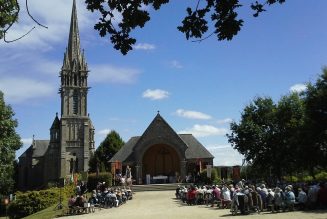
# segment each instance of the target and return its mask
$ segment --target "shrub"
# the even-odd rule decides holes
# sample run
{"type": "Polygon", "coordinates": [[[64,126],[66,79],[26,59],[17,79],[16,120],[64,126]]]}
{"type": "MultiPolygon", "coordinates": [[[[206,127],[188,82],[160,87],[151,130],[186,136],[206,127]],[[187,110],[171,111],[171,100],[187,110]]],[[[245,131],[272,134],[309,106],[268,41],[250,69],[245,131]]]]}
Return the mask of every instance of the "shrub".
{"type": "Polygon", "coordinates": [[[11,219],[12,218],[21,218],[29,215],[44,209],[54,204],[55,204],[58,199],[59,196],[57,192],[51,191],[30,191],[32,192],[21,193],[21,194],[17,193],[16,200],[9,205],[8,209],[8,213],[11,219]]]}
{"type": "Polygon", "coordinates": [[[100,172],[97,177],[96,173],[92,173],[88,175],[88,181],[87,186],[89,191],[95,190],[98,183],[99,182],[105,182],[109,187],[112,186],[112,174],[109,172],[100,172]]]}
{"type": "Polygon", "coordinates": [[[218,177],[218,172],[216,168],[214,167],[213,166],[211,173],[211,181],[215,184],[219,184],[221,180],[219,176],[218,177]]]}
{"type": "MultiPolygon", "coordinates": [[[[21,218],[37,212],[53,205],[59,201],[60,188],[49,188],[51,189],[37,191],[19,192],[16,193],[16,200],[11,203],[8,207],[8,214],[10,218],[15,219],[21,218]]],[[[62,197],[67,197],[73,193],[74,186],[69,185],[62,188],[62,197]]]]}
{"type": "Polygon", "coordinates": [[[327,172],[323,171],[315,175],[316,180],[321,181],[326,181],[327,179],[327,172]]]}
{"type": "Polygon", "coordinates": [[[304,176],[302,180],[302,181],[307,182],[312,182],[313,181],[313,177],[311,176],[304,176]]]}
{"type": "Polygon", "coordinates": [[[298,177],[294,176],[285,176],[284,179],[285,181],[290,182],[298,182],[299,181],[298,177]]]}

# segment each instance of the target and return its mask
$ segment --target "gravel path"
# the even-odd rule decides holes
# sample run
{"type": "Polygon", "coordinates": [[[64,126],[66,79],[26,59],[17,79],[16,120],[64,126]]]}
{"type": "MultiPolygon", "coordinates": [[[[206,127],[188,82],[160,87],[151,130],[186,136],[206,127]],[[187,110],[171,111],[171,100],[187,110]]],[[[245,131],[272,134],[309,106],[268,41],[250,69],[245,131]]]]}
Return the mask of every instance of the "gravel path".
{"type": "Polygon", "coordinates": [[[98,210],[94,213],[75,216],[64,217],[67,218],[75,218],[102,219],[106,218],[115,219],[125,219],[129,218],[136,219],[189,219],[212,219],[220,217],[228,219],[240,219],[238,218],[247,219],[255,218],[260,219],[327,219],[327,211],[307,212],[290,212],[274,214],[270,213],[253,214],[244,216],[231,216],[229,209],[219,209],[203,205],[195,206],[189,206],[174,198],[174,191],[166,191],[154,192],[139,192],[134,195],[133,200],[128,201],[127,203],[117,208],[98,210]]]}

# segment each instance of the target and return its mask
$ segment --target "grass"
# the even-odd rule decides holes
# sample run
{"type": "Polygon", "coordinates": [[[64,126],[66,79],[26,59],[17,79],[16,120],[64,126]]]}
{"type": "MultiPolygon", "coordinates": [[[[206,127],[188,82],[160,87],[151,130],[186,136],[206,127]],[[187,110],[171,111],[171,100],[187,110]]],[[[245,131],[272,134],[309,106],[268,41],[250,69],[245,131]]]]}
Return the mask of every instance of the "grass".
{"type": "MultiPolygon", "coordinates": [[[[67,204],[67,200],[65,200],[62,202],[63,206],[63,209],[60,209],[56,210],[55,209],[57,206],[57,204],[56,204],[45,209],[41,211],[35,213],[24,218],[25,219],[41,219],[39,218],[45,219],[49,219],[58,217],[62,215],[63,214],[63,210],[64,209],[68,207],[67,204]]],[[[1,217],[0,219],[2,219],[1,217]]]]}
{"type": "MultiPolygon", "coordinates": [[[[63,210],[68,208],[68,199],[65,198],[62,202],[63,205],[63,209],[62,209],[56,210],[55,209],[57,206],[57,204],[56,204],[41,211],[35,213],[24,218],[25,219],[41,219],[39,218],[46,219],[50,219],[54,218],[59,217],[63,214],[63,210]]],[[[92,193],[87,193],[87,197],[90,197],[92,193]]],[[[6,218],[1,218],[0,216],[0,219],[4,219],[6,218]]]]}

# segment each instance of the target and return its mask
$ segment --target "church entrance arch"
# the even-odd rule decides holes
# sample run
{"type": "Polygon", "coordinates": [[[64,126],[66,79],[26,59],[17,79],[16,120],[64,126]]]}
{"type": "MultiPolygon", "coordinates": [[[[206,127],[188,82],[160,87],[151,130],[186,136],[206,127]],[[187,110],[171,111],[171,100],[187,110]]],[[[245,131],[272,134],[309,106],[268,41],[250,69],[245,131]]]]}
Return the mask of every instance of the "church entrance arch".
{"type": "Polygon", "coordinates": [[[144,153],[143,160],[142,165],[143,163],[143,178],[148,174],[151,176],[157,176],[161,175],[171,177],[175,177],[176,172],[179,173],[180,171],[180,159],[175,149],[168,145],[162,144],[157,144],[152,146],[144,153]]]}

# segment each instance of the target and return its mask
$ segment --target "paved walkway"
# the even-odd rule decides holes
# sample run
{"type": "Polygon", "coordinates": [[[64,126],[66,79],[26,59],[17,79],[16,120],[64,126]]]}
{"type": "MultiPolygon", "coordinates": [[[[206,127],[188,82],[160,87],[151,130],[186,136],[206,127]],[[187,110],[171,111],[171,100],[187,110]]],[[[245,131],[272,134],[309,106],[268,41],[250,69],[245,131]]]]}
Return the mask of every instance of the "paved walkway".
{"type": "Polygon", "coordinates": [[[250,219],[254,218],[259,219],[327,219],[327,211],[321,212],[292,212],[273,214],[269,213],[255,214],[244,216],[231,216],[228,209],[223,209],[211,208],[208,206],[203,205],[195,206],[189,206],[174,198],[174,191],[162,191],[160,192],[140,192],[136,193],[132,200],[129,201],[125,204],[118,208],[114,208],[101,210],[97,210],[95,213],[75,216],[65,217],[66,218],[76,218],[101,219],[107,218],[114,219],[173,219],[212,219],[221,217],[228,219],[250,219]]]}

